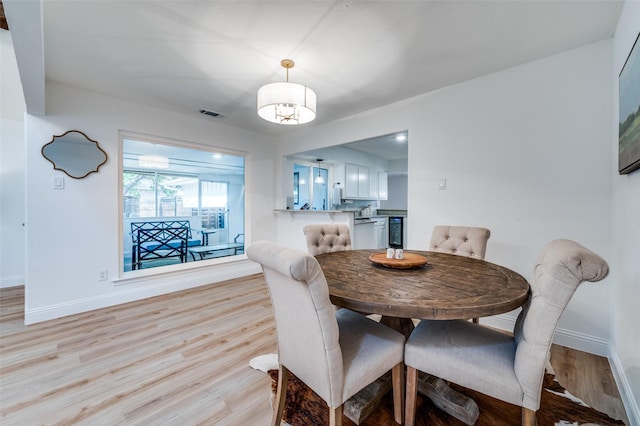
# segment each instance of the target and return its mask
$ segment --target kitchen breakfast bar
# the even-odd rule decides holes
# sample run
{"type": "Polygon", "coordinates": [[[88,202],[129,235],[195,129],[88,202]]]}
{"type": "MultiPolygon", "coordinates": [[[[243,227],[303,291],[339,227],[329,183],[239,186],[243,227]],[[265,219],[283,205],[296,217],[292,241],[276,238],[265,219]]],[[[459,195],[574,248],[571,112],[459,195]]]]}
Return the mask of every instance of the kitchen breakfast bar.
{"type": "Polygon", "coordinates": [[[345,224],[349,227],[351,240],[353,249],[381,249],[391,246],[402,248],[406,241],[407,226],[406,218],[407,214],[406,210],[379,210],[369,216],[361,216],[359,210],[301,210],[277,209],[273,211],[277,218],[279,244],[306,251],[306,243],[303,231],[304,226],[311,224],[330,223],[345,224]]]}

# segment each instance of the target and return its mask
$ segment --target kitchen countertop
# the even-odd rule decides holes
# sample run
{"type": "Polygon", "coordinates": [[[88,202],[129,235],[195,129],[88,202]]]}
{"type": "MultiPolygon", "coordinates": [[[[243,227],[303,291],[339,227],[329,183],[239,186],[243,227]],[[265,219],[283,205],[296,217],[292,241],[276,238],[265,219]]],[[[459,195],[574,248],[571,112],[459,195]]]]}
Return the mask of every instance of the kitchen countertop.
{"type": "Polygon", "coordinates": [[[375,223],[375,221],[369,218],[356,218],[354,221],[354,225],[371,224],[375,223]]]}
{"type": "Polygon", "coordinates": [[[272,211],[276,212],[295,213],[330,213],[334,214],[339,213],[356,213],[355,211],[335,210],[310,210],[288,209],[275,209],[272,211]]]}
{"type": "Polygon", "coordinates": [[[359,210],[306,210],[284,209],[273,209],[274,212],[296,213],[301,213],[305,214],[312,213],[339,214],[353,214],[356,220],[363,219],[370,219],[391,217],[402,216],[407,216],[406,211],[395,214],[379,213],[374,215],[368,216],[359,216],[359,210]]]}

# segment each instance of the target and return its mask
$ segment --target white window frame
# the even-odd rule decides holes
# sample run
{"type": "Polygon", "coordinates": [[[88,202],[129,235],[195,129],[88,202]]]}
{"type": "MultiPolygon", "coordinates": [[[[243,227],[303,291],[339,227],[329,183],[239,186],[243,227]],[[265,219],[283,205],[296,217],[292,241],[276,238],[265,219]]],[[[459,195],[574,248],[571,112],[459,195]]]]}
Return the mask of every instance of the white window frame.
{"type": "Polygon", "coordinates": [[[244,207],[243,216],[243,224],[245,247],[250,239],[250,234],[248,210],[249,202],[247,198],[247,183],[249,179],[249,152],[236,150],[181,140],[127,131],[119,131],[118,156],[118,251],[119,273],[117,278],[113,280],[115,285],[122,285],[134,281],[140,277],[165,275],[174,273],[178,271],[193,270],[207,266],[230,263],[247,258],[245,254],[208,259],[196,262],[183,263],[156,268],[141,269],[125,272],[124,257],[124,225],[125,221],[124,214],[123,176],[124,168],[123,163],[124,139],[133,139],[144,142],[209,152],[213,155],[217,153],[241,157],[244,159],[244,180],[243,203],[244,207]]]}

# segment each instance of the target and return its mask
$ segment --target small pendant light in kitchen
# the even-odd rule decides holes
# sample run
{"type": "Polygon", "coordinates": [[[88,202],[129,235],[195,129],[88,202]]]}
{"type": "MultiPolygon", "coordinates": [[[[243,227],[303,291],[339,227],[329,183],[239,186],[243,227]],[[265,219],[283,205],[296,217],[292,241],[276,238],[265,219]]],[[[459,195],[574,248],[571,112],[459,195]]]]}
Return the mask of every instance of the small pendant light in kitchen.
{"type": "Polygon", "coordinates": [[[325,179],[324,178],[321,174],[320,163],[324,160],[320,159],[315,160],[318,162],[318,175],[315,179],[314,182],[318,184],[323,184],[325,183],[325,179]]]}

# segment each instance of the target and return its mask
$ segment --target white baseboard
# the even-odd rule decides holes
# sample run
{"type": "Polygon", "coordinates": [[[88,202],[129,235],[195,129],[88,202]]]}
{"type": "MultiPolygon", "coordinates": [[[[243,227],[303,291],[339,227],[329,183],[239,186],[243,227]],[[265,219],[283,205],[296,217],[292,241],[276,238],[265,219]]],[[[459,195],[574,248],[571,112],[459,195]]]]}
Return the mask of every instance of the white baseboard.
{"type": "Polygon", "coordinates": [[[579,350],[585,352],[598,355],[603,357],[607,357],[609,350],[610,341],[602,338],[582,333],[560,328],[557,328],[554,337],[554,343],[563,346],[579,350]]]}
{"type": "Polygon", "coordinates": [[[24,285],[25,281],[25,279],[24,275],[16,275],[18,276],[5,277],[1,277],[0,280],[0,288],[5,288],[24,285]]]}
{"type": "Polygon", "coordinates": [[[624,372],[624,369],[615,349],[612,345],[608,358],[617,387],[619,391],[631,426],[640,426],[640,410],[637,402],[633,394],[631,386],[624,372]]]}
{"type": "MultiPolygon", "coordinates": [[[[553,342],[556,344],[600,356],[607,357],[609,353],[609,348],[610,344],[609,340],[579,332],[574,331],[561,328],[557,328],[555,333],[553,342]]],[[[480,323],[504,330],[513,331],[515,324],[516,318],[505,314],[480,319],[480,323]]]]}
{"type": "Polygon", "coordinates": [[[118,290],[108,294],[31,309],[25,308],[25,324],[31,324],[121,304],[192,288],[250,275],[261,272],[260,266],[254,263],[246,261],[242,261],[216,268],[204,268],[198,272],[189,274],[179,273],[166,274],[162,278],[144,277],[139,280],[132,280],[126,285],[113,286],[118,290]]]}
{"type": "Polygon", "coordinates": [[[480,324],[486,325],[503,330],[512,332],[514,328],[516,319],[515,317],[513,318],[505,314],[488,317],[484,317],[480,318],[480,324]]]}

